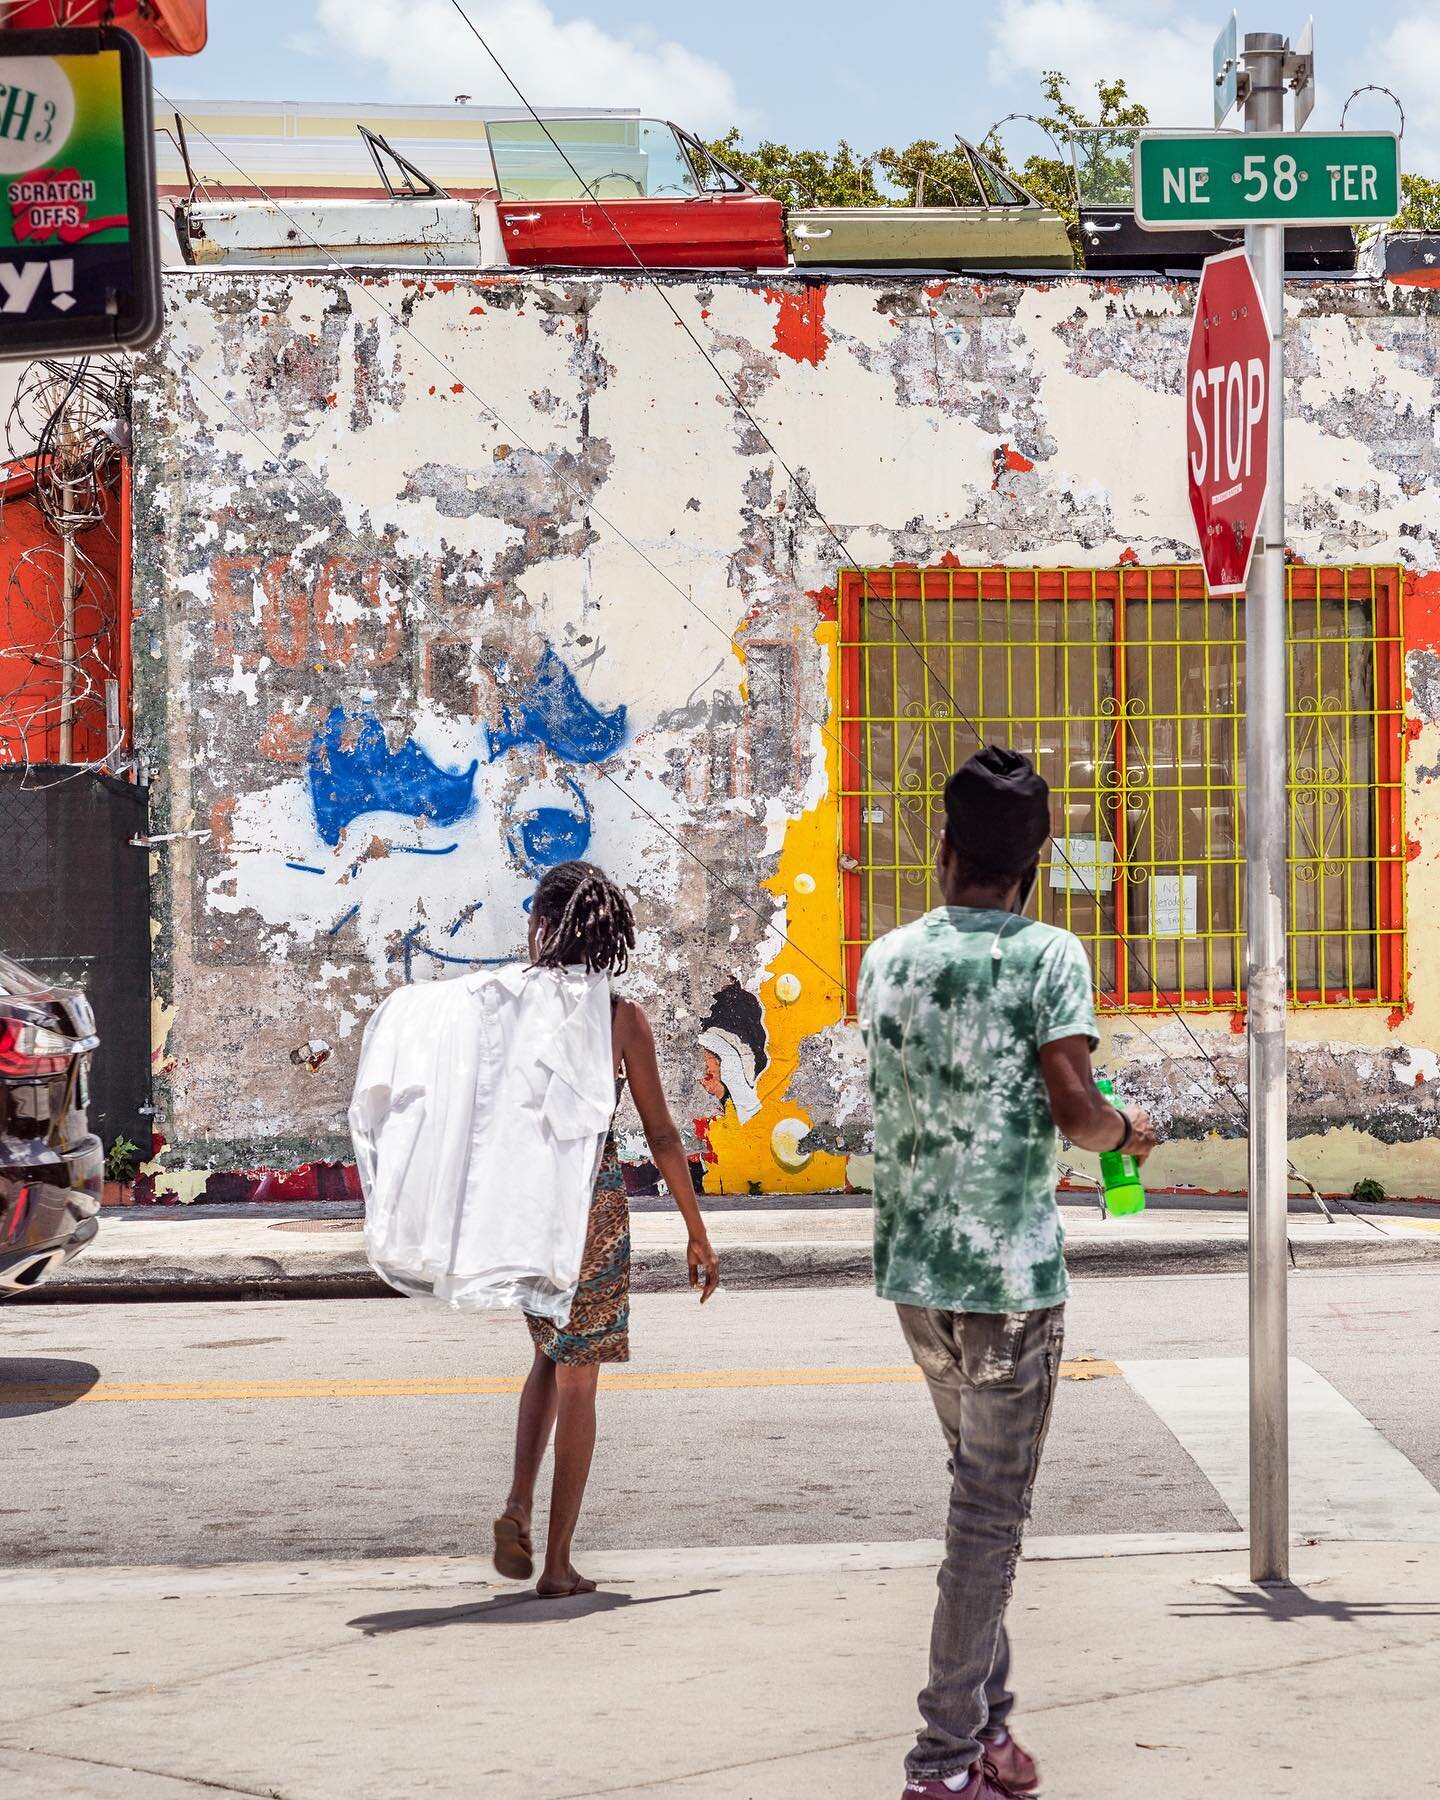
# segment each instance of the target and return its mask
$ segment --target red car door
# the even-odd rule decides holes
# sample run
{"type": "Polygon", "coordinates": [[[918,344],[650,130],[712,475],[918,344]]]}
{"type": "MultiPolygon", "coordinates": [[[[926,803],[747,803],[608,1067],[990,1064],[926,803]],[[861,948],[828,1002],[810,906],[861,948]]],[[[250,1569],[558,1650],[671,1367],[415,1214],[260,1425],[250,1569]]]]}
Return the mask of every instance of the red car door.
{"type": "Polygon", "coordinates": [[[500,192],[499,225],[510,263],[519,266],[694,268],[785,266],[788,260],[781,203],[758,193],[716,162],[700,144],[661,120],[599,117],[545,121],[509,121],[488,126],[500,192]]]}
{"type": "Polygon", "coordinates": [[[502,233],[510,263],[522,266],[634,267],[638,264],[651,268],[784,267],[788,259],[781,202],[765,196],[748,193],[679,200],[666,199],[542,201],[501,204],[499,212],[502,233]]]}

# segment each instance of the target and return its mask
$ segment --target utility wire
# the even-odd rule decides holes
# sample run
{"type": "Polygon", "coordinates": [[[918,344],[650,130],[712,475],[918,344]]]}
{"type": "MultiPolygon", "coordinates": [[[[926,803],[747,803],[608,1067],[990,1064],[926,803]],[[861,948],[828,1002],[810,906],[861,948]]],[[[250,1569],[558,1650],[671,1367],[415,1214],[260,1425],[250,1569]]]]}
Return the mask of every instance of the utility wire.
{"type": "MultiPolygon", "coordinates": [[[[839,552],[841,561],[861,577],[868,597],[883,606],[900,638],[918,655],[952,705],[955,714],[983,747],[984,737],[976,723],[960,705],[950,686],[930,666],[928,656],[905,629],[892,603],[874,587],[870,571],[859,566],[845,542],[796,475],[748,407],[676,309],[662,285],[658,283],[604,207],[522,91],[456,1],[451,1],[534,119],[630,253],[642,278],[655,290],[715,374],[733,404],[761,438],[839,552]]],[[[467,381],[461,387],[480,409],[533,454],[562,486],[569,487],[592,517],[598,518],[657,575],[736,649],[735,637],[598,507],[583,489],[488,403],[467,381]]],[[[205,142],[229,163],[308,242],[344,274],[351,271],[327,246],[321,244],[230,155],[194,122],[177,110],[176,103],[162,93],[160,97],[205,142]]],[[[1239,1098],[1210,1055],[1178,1010],[1162,995],[1152,970],[1122,929],[1112,901],[1110,914],[1115,936],[1128,954],[1132,954],[1163,1005],[1171,1010],[1202,1057],[1239,1106],[1239,1098]]],[[[408,338],[449,376],[461,374],[453,362],[440,355],[366,285],[359,290],[408,338]]],[[[856,765],[874,783],[874,771],[828,722],[797,704],[797,710],[838,746],[842,757],[856,765]]],[[[1083,888],[1086,884],[1066,852],[1055,849],[1054,854],[1083,888]]],[[[1132,1023],[1164,1055],[1170,1055],[1136,1020],[1132,1023]]],[[[898,798],[899,789],[881,786],[877,790],[898,798]]]]}
{"type": "MultiPolygon", "coordinates": [[[[461,0],[451,0],[453,9],[543,133],[630,256],[641,276],[661,299],[667,310],[774,458],[840,554],[842,565],[857,566],[848,546],[723,371],[615,221],[591,183],[586,181],[564,148],[466,10],[461,0]]],[[[1208,1065],[1216,1084],[1230,1096],[1248,1133],[1249,1121],[1234,1087],[1176,1005],[1167,998],[1146,958],[1131,945],[1112,899],[1110,909],[1114,934],[1125,955],[1133,955],[1153,993],[1169,1010],[1208,1065]]],[[[906,632],[895,610],[883,596],[875,593],[867,570],[859,569],[869,597],[881,599],[897,631],[919,658],[946,696],[954,712],[983,747],[984,735],[965,711],[946,681],[933,669],[923,649],[906,632]]],[[[1315,1186],[1298,1173],[1291,1161],[1290,1170],[1309,1190],[1328,1217],[1328,1211],[1315,1186]]],[[[1079,875],[1065,851],[1059,851],[1059,858],[1072,875],[1079,875]]],[[[1141,1028],[1142,1034],[1166,1055],[1162,1047],[1141,1028]]]]}
{"type": "MultiPolygon", "coordinates": [[[[594,503],[592,497],[552,459],[530,442],[520,430],[503,417],[469,381],[461,383],[465,394],[491,419],[532,454],[549,472],[560,485],[569,489],[580,501],[588,513],[599,520],[683,600],[715,629],[734,650],[738,650],[735,635],[695,600],[693,596],[628,534],[594,503]]],[[[278,213],[337,269],[346,274],[352,273],[344,263],[316,239],[233,158],[192,120],[179,112],[176,103],[161,92],[160,98],[182,118],[188,127],[231,165],[243,180],[253,186],[278,213]]],[[[389,307],[366,284],[360,290],[393,325],[449,376],[458,376],[462,373],[455,364],[435,351],[405,320],[389,307]]],[[[189,364],[186,369],[226,410],[272,459],[279,463],[280,457],[224,397],[189,364]]],[[[840,748],[841,754],[849,758],[873,779],[873,772],[826,721],[797,704],[797,710],[840,748]]],[[[834,975],[781,932],[785,941],[844,993],[847,984],[844,978],[834,975]]],[[[735,889],[728,884],[687,845],[682,845],[688,855],[697,860],[721,889],[733,897],[740,898],[735,889]]],[[[300,468],[312,482],[318,495],[325,497],[326,492],[303,463],[300,468]]],[[[671,836],[658,819],[630,795],[631,802],[671,836]]],[[[758,918],[765,920],[767,916],[752,903],[742,899],[741,903],[758,918]]],[[[602,776],[613,783],[615,779],[602,770],[602,776]]],[[[831,528],[830,534],[839,545],[840,541],[831,528]]],[[[880,789],[895,795],[897,789],[880,789]]],[[[737,400],[746,417],[751,416],[737,400]]],[[[971,731],[976,729],[967,718],[971,731]]]]}
{"type": "MultiPolygon", "coordinates": [[[[775,923],[774,913],[768,915],[719,874],[700,854],[608,770],[598,767],[596,772],[620,793],[624,800],[702,869],[706,877],[800,957],[843,994],[846,983],[791,938],[787,932],[775,923]]],[[[188,364],[185,369],[260,447],[278,467],[284,467],[284,459],[198,370],[188,364]]],[[[1289,1166],[1293,1178],[1306,1188],[1328,1220],[1330,1214],[1326,1201],[1315,1186],[1296,1169],[1292,1161],[1289,1166]]],[[[305,464],[294,465],[312,485],[317,498],[326,499],[330,495],[305,464]]],[[[1339,1200],[1344,1210],[1384,1235],[1390,1235],[1372,1219],[1339,1200]]],[[[1141,1032],[1165,1058],[1178,1067],[1178,1059],[1141,1027],[1141,1032]]],[[[1212,1098],[1189,1071],[1182,1071],[1192,1090],[1206,1101],[1212,1098]]],[[[1095,1185],[1093,1177],[1081,1177],[1095,1185]]],[[[1067,1168],[1072,1176],[1080,1172],[1067,1168]]]]}
{"type": "MultiPolygon", "coordinates": [[[[775,935],[843,993],[845,982],[799,945],[776,924],[773,912],[768,914],[747,898],[724,878],[613,774],[598,766],[596,772],[619,792],[636,812],[642,815],[697,864],[720,889],[761,922],[769,933],[775,935]]],[[[186,372],[210,394],[279,467],[284,467],[284,460],[197,369],[187,366],[186,372]]],[[[313,484],[317,497],[328,498],[328,493],[304,464],[298,464],[299,469],[313,484]]]]}
{"type": "MultiPolygon", "coordinates": [[[[593,188],[583,180],[563,148],[555,138],[508,71],[499,60],[456,0],[451,0],[471,31],[475,36],[528,111],[570,169],[575,178],[596,203],[617,237],[625,246],[632,256],[637,268],[647,281],[661,296],[667,308],[682,327],[690,340],[700,352],[707,364],[720,382],[732,403],[742,414],[765,443],[790,480],[792,485],[807,503],[824,530],[838,549],[843,563],[854,565],[856,560],[851,556],[847,545],[823,513],[814,499],[805,489],[798,478],[744,402],[695,335],[693,331],[674,306],[663,286],[655,281],[652,273],[646,267],[628,240],[615,224],[608,211],[598,197],[594,195],[593,188]]],[[[527,440],[523,433],[513,426],[498,413],[469,383],[464,383],[464,390],[482,410],[489,417],[502,427],[508,434],[513,436],[535,455],[559,482],[569,487],[581,500],[591,514],[605,524],[636,554],[680,596],[726,638],[733,648],[735,642],[733,633],[726,631],[725,627],[694,600],[690,594],[664,570],[619,527],[594,505],[578,484],[573,481],[557,468],[553,460],[547,457],[527,440]]],[[[321,244],[272,197],[259,182],[254,180],[244,168],[193,121],[186,117],[185,123],[214,150],[226,160],[246,182],[250,183],[283,217],[336,267],[343,272],[347,272],[343,263],[325,246],[321,244]]],[[[413,330],[404,319],[391,310],[367,285],[361,290],[383,314],[427,356],[448,374],[455,375],[461,373],[451,361],[435,352],[430,345],[413,330]]],[[[1236,1109],[1232,1115],[1243,1125],[1249,1125],[1240,1107],[1239,1096],[1207,1050],[1176,1008],[1171,1003],[1170,1008],[1209,1067],[1217,1086],[1224,1089],[1236,1109]]],[[[867,570],[856,569],[861,575],[870,598],[878,600],[888,613],[897,632],[921,658],[929,668],[929,660],[920,648],[905,630],[894,608],[883,594],[876,593],[867,570]]],[[[984,738],[978,727],[960,705],[948,685],[936,675],[937,681],[949,699],[956,714],[976,738],[977,742],[983,744],[984,738]]],[[[850,758],[864,767],[863,763],[853,750],[846,746],[826,721],[821,720],[806,713],[807,718],[840,745],[842,755],[850,758]]],[[[1159,1052],[1161,1056],[1173,1062],[1177,1061],[1173,1053],[1167,1050],[1145,1028],[1137,1018],[1132,1018],[1131,1023],[1159,1052]]],[[[801,950],[786,935],[781,933],[787,943],[816,967],[820,967],[828,980],[835,981],[843,993],[847,984],[843,979],[838,979],[822,968],[808,952],[801,950]]],[[[724,891],[736,898],[735,890],[717,876],[714,871],[687,846],[683,846],[689,854],[693,856],[724,891]]],[[[1112,903],[1112,921],[1117,939],[1126,952],[1130,953],[1131,949],[1128,940],[1122,931],[1112,903]]],[[[1143,959],[1137,954],[1137,959],[1145,975],[1158,995],[1160,991],[1157,982],[1143,959]]],[[[1063,850],[1059,855],[1062,862],[1079,880],[1078,873],[1063,850]]],[[[1203,1098],[1210,1099],[1191,1076],[1189,1079],[1196,1092],[1203,1098]]],[[[764,917],[752,903],[744,901],[746,908],[760,918],[764,917]]],[[[175,103],[162,93],[160,97],[179,114],[175,103]]],[[[605,778],[628,794],[612,776],[605,774],[605,778]]],[[[202,383],[214,397],[220,398],[210,386],[202,380],[202,383]]],[[[222,400],[234,417],[240,417],[229,405],[222,400]]],[[[873,780],[873,771],[866,768],[865,773],[873,780]]],[[[263,446],[263,442],[253,430],[251,432],[263,446]]],[[[888,791],[894,796],[898,790],[892,789],[881,791],[888,791]]],[[[632,804],[637,804],[631,795],[632,804]]],[[[648,815],[654,820],[654,814],[648,815]]],[[[273,456],[275,452],[267,452],[273,456]]],[[[1304,1177],[1297,1177],[1303,1181],[1304,1177]]],[[[246,429],[251,430],[247,424],[246,429]]]]}
{"type": "MultiPolygon", "coordinates": [[[[839,551],[842,563],[854,569],[864,583],[868,598],[878,601],[887,611],[898,634],[921,659],[948,699],[954,713],[983,747],[984,735],[938,672],[930,668],[928,657],[906,630],[890,601],[874,588],[869,571],[859,566],[845,542],[731,383],[674,304],[664,287],[644,263],[590,184],[585,181],[560,143],[465,11],[459,0],[450,0],[456,11],[589,197],[632,258],[639,273],[661,298],[667,309],[715,376],[730,401],[746,419],[783,470],[797,493],[806,503],[823,530],[839,551]]],[[[735,647],[735,636],[694,600],[693,596],[659,565],[620,527],[595,505],[579,484],[560,471],[554,461],[533,445],[466,381],[464,390],[488,417],[516,439],[547,468],[557,481],[574,492],[591,515],[602,522],[658,576],[735,647]]],[[[1122,928],[1112,900],[1110,909],[1112,926],[1118,943],[1125,953],[1133,956],[1160,1003],[1172,1014],[1210,1070],[1213,1080],[1233,1104],[1232,1117],[1248,1130],[1248,1120],[1238,1093],[1178,1008],[1163,992],[1145,958],[1132,944],[1122,928]]],[[[345,264],[326,246],[321,244],[232,157],[192,120],[180,113],[174,101],[157,89],[165,104],[183,118],[186,124],[218,154],[315,248],[343,273],[349,272],[345,264]]],[[[452,376],[460,373],[453,362],[439,354],[366,285],[360,289],[382,313],[432,361],[452,376]]],[[[873,780],[873,772],[824,720],[810,714],[802,707],[797,710],[840,746],[841,755],[856,763],[873,780]]],[[[745,900],[688,846],[680,846],[698,862],[725,892],[736,898],[751,912],[763,920],[766,916],[752,903],[745,900]]],[[[1151,1043],[1164,1059],[1177,1064],[1175,1055],[1150,1034],[1136,1016],[1132,1015],[1128,1023],[1151,1043]]],[[[609,774],[601,770],[602,775],[626,795],[635,806],[677,842],[682,842],[609,774]]],[[[844,991],[847,985],[844,979],[833,976],[782,932],[785,942],[844,991]]],[[[1324,1211],[1326,1206],[1314,1186],[1291,1163],[1291,1174],[1310,1191],[1324,1211]]],[[[1060,861],[1084,886],[1083,879],[1065,852],[1056,850],[1060,861]]],[[[1202,1097],[1210,1099],[1190,1075],[1189,1082],[1202,1097]]],[[[222,399],[221,403],[238,419],[239,415],[222,399]]],[[[880,789],[895,796],[899,791],[892,787],[880,789]]],[[[202,380],[202,384],[218,399],[214,389],[202,380]]],[[[247,424],[246,428],[264,444],[247,424]]]]}

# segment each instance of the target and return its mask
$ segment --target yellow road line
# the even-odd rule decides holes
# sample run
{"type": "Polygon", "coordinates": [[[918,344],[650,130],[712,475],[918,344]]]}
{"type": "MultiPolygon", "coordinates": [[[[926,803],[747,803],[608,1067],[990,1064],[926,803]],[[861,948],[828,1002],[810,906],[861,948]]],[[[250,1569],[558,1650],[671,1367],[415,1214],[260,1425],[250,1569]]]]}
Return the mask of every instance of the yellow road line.
{"type": "MultiPolygon", "coordinates": [[[[523,1377],[333,1381],[210,1381],[154,1383],[101,1383],[90,1388],[14,1385],[0,1387],[0,1405],[42,1401],[65,1403],[135,1403],[178,1401],[476,1397],[517,1394],[523,1386],[523,1377]]],[[[616,1391],[653,1391],[901,1384],[919,1382],[921,1373],[912,1365],[831,1368],[662,1372],[602,1371],[600,1386],[616,1391]]],[[[1075,1380],[1120,1373],[1113,1362],[1082,1360],[1062,1363],[1061,1376],[1075,1380]]]]}

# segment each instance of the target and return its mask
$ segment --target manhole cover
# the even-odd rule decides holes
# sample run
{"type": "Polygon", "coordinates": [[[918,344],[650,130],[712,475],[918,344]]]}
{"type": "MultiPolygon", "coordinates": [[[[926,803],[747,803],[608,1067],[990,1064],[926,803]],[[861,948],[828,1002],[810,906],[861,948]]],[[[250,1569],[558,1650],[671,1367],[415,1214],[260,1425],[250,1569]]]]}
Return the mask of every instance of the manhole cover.
{"type": "Polygon", "coordinates": [[[274,1231],[303,1232],[362,1232],[365,1221],[357,1219],[293,1219],[272,1223],[268,1228],[274,1231]]]}

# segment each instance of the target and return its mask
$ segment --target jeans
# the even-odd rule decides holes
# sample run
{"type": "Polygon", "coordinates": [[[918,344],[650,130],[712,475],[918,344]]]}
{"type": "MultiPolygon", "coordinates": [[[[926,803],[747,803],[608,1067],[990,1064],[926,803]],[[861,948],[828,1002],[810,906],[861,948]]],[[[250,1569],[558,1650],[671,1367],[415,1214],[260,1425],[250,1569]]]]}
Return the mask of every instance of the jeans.
{"type": "Polygon", "coordinates": [[[953,1478],[931,1643],[929,1683],[918,1699],[924,1726],[905,1763],[911,1776],[932,1781],[970,1769],[981,1755],[981,1736],[1004,1730],[1014,1701],[1008,1685],[1010,1654],[1004,1619],[1060,1370],[1064,1306],[1017,1314],[956,1313],[903,1305],[896,1309],[912,1354],[927,1381],[950,1453],[953,1478]]]}

